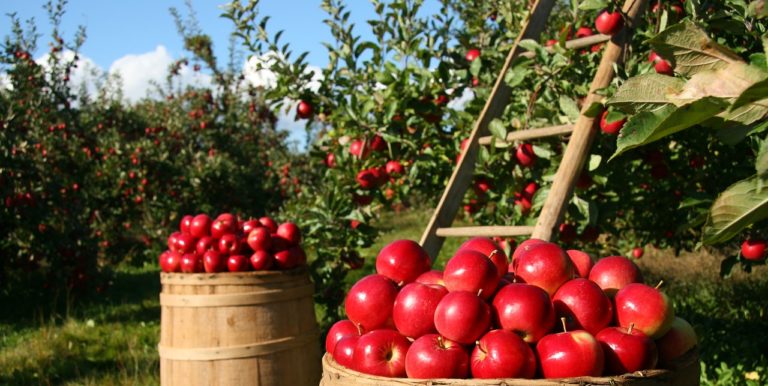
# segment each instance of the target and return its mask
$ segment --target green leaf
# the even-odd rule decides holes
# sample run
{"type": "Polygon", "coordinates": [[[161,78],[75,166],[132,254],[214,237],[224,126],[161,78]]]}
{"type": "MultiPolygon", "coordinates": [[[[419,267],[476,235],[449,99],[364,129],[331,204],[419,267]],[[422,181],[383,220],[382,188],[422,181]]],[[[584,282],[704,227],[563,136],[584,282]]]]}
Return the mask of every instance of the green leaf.
{"type": "Polygon", "coordinates": [[[590,118],[595,118],[599,116],[602,112],[604,109],[602,103],[596,102],[594,102],[585,110],[583,115],[590,118]]]}
{"type": "Polygon", "coordinates": [[[676,72],[686,76],[690,76],[702,71],[719,69],[730,63],[743,61],[738,55],[729,49],[717,43],[708,36],[705,31],[689,20],[685,20],[668,28],[648,42],[659,55],[674,62],[676,72]]]}
{"type": "Polygon", "coordinates": [[[731,107],[732,111],[748,104],[759,103],[765,106],[768,106],[768,78],[767,78],[753,84],[747,88],[736,98],[731,107]]]}
{"type": "Polygon", "coordinates": [[[608,105],[615,107],[629,114],[634,114],[640,111],[657,110],[672,103],[668,100],[667,95],[680,92],[685,85],[685,81],[681,79],[664,75],[653,73],[647,73],[631,78],[624,82],[612,97],[607,101],[608,105]]]}
{"type": "Polygon", "coordinates": [[[768,180],[763,177],[756,175],[732,185],[718,196],[711,207],[709,217],[703,229],[703,242],[707,244],[714,244],[726,241],[737,235],[746,227],[768,217],[768,180]]]}
{"type": "Polygon", "coordinates": [[[727,108],[727,103],[719,98],[707,97],[678,108],[670,105],[656,111],[644,111],[630,117],[621,132],[617,140],[617,149],[610,159],[612,159],[632,148],[642,146],[693,126],[720,113],[727,108]]]}
{"type": "Polygon", "coordinates": [[[597,169],[600,165],[602,161],[602,157],[600,155],[592,154],[594,155],[590,155],[590,157],[588,165],[588,171],[593,171],[597,169]]]}
{"type": "Polygon", "coordinates": [[[489,123],[488,128],[491,134],[496,138],[502,141],[506,139],[507,134],[507,130],[503,122],[500,119],[496,118],[489,123]]]}
{"type": "Polygon", "coordinates": [[[482,60],[478,60],[480,59],[478,58],[471,63],[470,68],[470,72],[473,76],[477,77],[479,74],[482,68],[482,60]]]}
{"type": "Polygon", "coordinates": [[[606,0],[585,0],[579,4],[578,9],[586,11],[595,10],[599,10],[607,8],[610,3],[606,0]]]}
{"type": "Polygon", "coordinates": [[[730,277],[732,272],[733,267],[739,262],[737,256],[730,256],[722,261],[720,266],[720,270],[719,274],[721,278],[726,279],[730,277]]]}
{"type": "Polygon", "coordinates": [[[765,137],[762,142],[756,158],[755,166],[758,176],[768,171],[768,137],[765,137]]]}
{"type": "Polygon", "coordinates": [[[574,100],[562,94],[559,99],[559,106],[562,111],[566,114],[571,121],[577,121],[579,114],[579,108],[574,100]]]}

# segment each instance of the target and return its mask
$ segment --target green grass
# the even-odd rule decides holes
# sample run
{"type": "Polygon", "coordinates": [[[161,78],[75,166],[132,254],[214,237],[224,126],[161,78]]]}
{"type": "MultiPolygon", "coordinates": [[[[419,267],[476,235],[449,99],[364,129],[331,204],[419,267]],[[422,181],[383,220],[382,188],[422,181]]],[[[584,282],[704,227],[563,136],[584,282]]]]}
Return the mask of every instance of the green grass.
{"type": "MultiPolygon", "coordinates": [[[[41,298],[27,299],[0,299],[0,385],[150,385],[158,383],[159,370],[156,348],[159,335],[159,280],[156,267],[119,270],[112,286],[102,294],[67,307],[67,302],[41,298]]],[[[675,303],[677,314],[692,322],[699,336],[704,372],[702,385],[768,385],[768,267],[762,266],[750,275],[738,272],[731,279],[721,280],[717,275],[720,257],[704,253],[675,257],[662,251],[649,251],[639,262],[648,283],[664,279],[666,292],[675,303]]],[[[413,210],[408,212],[385,214],[376,225],[383,228],[382,235],[375,245],[362,252],[366,260],[365,268],[351,273],[348,284],[372,271],[376,252],[390,241],[401,238],[419,239],[430,214],[430,210],[413,210]]],[[[448,239],[436,264],[440,268],[463,240],[448,239]]]]}

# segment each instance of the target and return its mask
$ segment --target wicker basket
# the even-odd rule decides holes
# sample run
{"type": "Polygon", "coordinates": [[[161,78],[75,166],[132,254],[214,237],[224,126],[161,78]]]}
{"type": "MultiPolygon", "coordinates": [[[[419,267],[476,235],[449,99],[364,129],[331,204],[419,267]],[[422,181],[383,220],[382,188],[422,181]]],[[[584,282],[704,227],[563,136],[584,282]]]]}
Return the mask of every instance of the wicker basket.
{"type": "Polygon", "coordinates": [[[586,377],[555,379],[433,379],[424,380],[373,376],[348,369],[335,362],[330,355],[326,354],[323,358],[323,375],[320,382],[320,386],[438,386],[442,385],[459,386],[557,386],[578,385],[585,386],[589,385],[634,386],[690,386],[699,385],[700,369],[697,350],[695,349],[685,355],[672,366],[675,370],[647,370],[619,376],[605,377],[586,377]]]}
{"type": "Polygon", "coordinates": [[[313,289],[305,268],[287,271],[205,274],[161,273],[162,291],[160,295],[161,313],[161,334],[159,347],[161,384],[166,386],[183,385],[316,385],[320,376],[320,349],[312,297],[313,289]]]}

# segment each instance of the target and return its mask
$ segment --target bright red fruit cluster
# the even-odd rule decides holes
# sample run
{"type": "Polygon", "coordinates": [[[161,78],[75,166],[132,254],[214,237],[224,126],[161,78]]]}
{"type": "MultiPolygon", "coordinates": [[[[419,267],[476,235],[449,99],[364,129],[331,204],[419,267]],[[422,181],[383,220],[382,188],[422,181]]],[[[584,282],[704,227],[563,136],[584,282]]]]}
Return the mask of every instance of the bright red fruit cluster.
{"type": "Polygon", "coordinates": [[[609,256],[594,263],[589,254],[576,250],[563,250],[557,244],[535,239],[526,240],[515,250],[511,261],[492,239],[474,238],[461,245],[442,271],[432,270],[429,257],[417,243],[409,240],[398,240],[384,247],[376,258],[376,273],[363,278],[352,286],[344,302],[348,319],[336,322],[326,338],[326,350],[339,364],[367,374],[391,377],[427,378],[554,378],[615,375],[668,366],[697,345],[696,335],[690,324],[674,315],[672,304],[658,288],[646,285],[638,268],[631,260],[621,256],[609,256]]]}
{"type": "Polygon", "coordinates": [[[178,231],[171,234],[168,238],[168,250],[160,255],[160,265],[163,272],[201,273],[258,271],[265,270],[285,270],[306,264],[306,254],[300,245],[301,233],[297,225],[291,222],[279,224],[269,217],[244,220],[229,213],[224,213],[213,219],[206,214],[199,214],[195,216],[187,215],[182,218],[178,231]]]}

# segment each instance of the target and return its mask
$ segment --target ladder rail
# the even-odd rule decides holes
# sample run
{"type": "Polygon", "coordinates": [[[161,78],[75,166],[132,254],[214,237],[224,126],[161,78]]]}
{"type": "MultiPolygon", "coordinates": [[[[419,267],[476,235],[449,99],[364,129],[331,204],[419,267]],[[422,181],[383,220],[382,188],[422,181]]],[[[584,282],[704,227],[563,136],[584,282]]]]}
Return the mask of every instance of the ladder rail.
{"type": "Polygon", "coordinates": [[[504,79],[513,59],[522,54],[523,49],[519,45],[520,41],[527,39],[537,40],[546,25],[546,21],[554,6],[556,0],[536,0],[520,34],[511,48],[509,53],[488,99],[474,126],[465,149],[458,164],[449,180],[446,188],[421,238],[420,243],[432,260],[435,260],[445,239],[437,235],[437,230],[451,225],[458,211],[461,200],[471,181],[478,151],[477,143],[481,135],[487,132],[489,122],[502,114],[510,99],[510,90],[504,79]]]}

